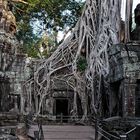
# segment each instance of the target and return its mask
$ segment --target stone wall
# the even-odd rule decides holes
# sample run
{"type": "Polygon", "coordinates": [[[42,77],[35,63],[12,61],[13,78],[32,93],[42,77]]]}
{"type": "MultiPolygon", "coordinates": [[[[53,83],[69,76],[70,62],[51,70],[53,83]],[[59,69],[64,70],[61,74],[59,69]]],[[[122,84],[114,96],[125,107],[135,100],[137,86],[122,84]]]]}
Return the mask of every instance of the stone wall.
{"type": "Polygon", "coordinates": [[[27,62],[27,58],[25,54],[19,53],[19,47],[20,45],[16,38],[12,35],[3,31],[1,31],[0,34],[0,111],[5,112],[16,110],[20,112],[20,98],[22,94],[23,91],[22,86],[25,81],[30,77],[30,69],[28,66],[27,62]]]}
{"type": "MultiPolygon", "coordinates": [[[[123,45],[123,44],[112,46],[109,51],[109,56],[110,70],[109,79],[111,87],[110,102],[110,108],[112,108],[111,110],[115,109],[115,105],[119,112],[119,109],[123,110],[122,111],[121,115],[125,117],[130,116],[135,116],[135,112],[136,92],[137,80],[139,80],[140,78],[140,45],[134,43],[132,44],[123,45]],[[113,91],[113,90],[112,86],[114,82],[114,86],[118,81],[118,84],[117,91],[113,91]],[[113,98],[114,99],[116,103],[114,106],[113,98]],[[115,96],[113,95],[116,94],[115,96]],[[120,106],[121,103],[121,108],[120,106]]],[[[117,113],[113,115],[118,115],[120,114],[118,113],[117,113]]]]}

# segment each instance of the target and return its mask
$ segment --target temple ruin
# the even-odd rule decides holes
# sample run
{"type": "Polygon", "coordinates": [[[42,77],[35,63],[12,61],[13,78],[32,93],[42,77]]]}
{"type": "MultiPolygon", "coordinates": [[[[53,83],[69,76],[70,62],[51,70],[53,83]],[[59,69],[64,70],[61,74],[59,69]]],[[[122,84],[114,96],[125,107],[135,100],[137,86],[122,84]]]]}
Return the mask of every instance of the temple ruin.
{"type": "Polygon", "coordinates": [[[54,53],[47,59],[40,59],[42,60],[33,59],[28,62],[27,60],[27,56],[21,52],[21,47],[15,36],[16,28],[16,21],[12,11],[8,10],[7,1],[4,1],[0,1],[0,58],[0,120],[1,118],[0,125],[18,124],[19,122],[23,122],[23,117],[32,116],[30,119],[36,123],[38,116],[45,124],[53,123],[86,124],[95,124],[96,134],[95,139],[98,140],[98,134],[102,134],[104,140],[106,136],[110,140],[122,139],[123,140],[138,140],[139,135],[140,99],[140,39],[139,35],[140,25],[140,4],[130,0],[127,1],[123,0],[119,1],[115,0],[106,0],[102,1],[98,0],[86,0],[84,10],[71,35],[62,42],[54,53]],[[81,63],[85,65],[81,68],[81,63]],[[134,18],[131,17],[135,14],[134,18]]]}
{"type": "Polygon", "coordinates": [[[8,125],[8,121],[9,119],[9,123],[17,123],[17,114],[19,114],[21,109],[21,103],[20,105],[21,100],[21,96],[23,92],[23,83],[27,80],[29,76],[27,72],[28,70],[26,60],[26,55],[21,52],[21,48],[20,44],[14,35],[16,31],[16,20],[13,14],[10,10],[8,6],[8,2],[6,1],[0,1],[0,16],[1,14],[0,21],[0,121],[0,125],[8,125]],[[8,118],[8,119],[5,118],[9,117],[8,118]],[[11,119],[10,118],[11,115],[11,119]]]}

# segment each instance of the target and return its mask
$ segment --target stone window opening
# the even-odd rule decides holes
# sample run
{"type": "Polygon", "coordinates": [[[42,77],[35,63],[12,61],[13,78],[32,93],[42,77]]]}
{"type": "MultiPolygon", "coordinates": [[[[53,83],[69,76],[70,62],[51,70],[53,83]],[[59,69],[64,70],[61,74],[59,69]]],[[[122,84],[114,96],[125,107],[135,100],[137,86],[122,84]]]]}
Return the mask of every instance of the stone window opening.
{"type": "Polygon", "coordinates": [[[123,101],[122,97],[122,93],[120,93],[120,89],[121,81],[117,81],[113,83],[111,83],[111,92],[112,94],[110,96],[110,115],[111,117],[116,116],[122,116],[123,114],[123,108],[122,101],[123,101]]]}

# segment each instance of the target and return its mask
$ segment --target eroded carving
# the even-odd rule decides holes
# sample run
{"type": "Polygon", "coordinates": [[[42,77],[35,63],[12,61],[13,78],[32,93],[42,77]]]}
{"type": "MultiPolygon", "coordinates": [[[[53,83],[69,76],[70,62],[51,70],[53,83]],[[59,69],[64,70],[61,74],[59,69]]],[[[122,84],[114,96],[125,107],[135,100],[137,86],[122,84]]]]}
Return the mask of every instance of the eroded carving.
{"type": "Polygon", "coordinates": [[[10,6],[8,4],[7,0],[0,0],[0,28],[3,29],[8,33],[14,34],[16,31],[16,21],[15,17],[12,12],[10,6]]]}
{"type": "Polygon", "coordinates": [[[9,32],[13,34],[16,32],[16,21],[15,17],[11,11],[8,11],[7,14],[6,22],[6,26],[7,32],[9,32]]]}

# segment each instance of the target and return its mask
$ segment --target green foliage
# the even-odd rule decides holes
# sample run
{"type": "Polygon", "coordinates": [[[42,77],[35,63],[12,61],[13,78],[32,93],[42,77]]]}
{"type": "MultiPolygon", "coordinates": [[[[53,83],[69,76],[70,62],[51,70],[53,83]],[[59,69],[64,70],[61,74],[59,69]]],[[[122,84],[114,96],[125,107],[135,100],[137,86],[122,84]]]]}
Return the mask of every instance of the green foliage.
{"type": "Polygon", "coordinates": [[[82,72],[85,71],[85,70],[87,66],[87,62],[85,57],[81,56],[80,56],[77,62],[77,66],[78,70],[82,72]]]}
{"type": "Polygon", "coordinates": [[[42,25],[44,24],[47,29],[61,30],[62,29],[66,26],[73,26],[77,20],[80,15],[82,10],[81,10],[83,6],[83,2],[78,2],[74,0],[36,0],[28,0],[26,1],[30,4],[28,6],[23,4],[18,4],[18,8],[16,11],[15,9],[17,20],[20,21],[22,20],[30,22],[29,21],[38,19],[42,25]],[[19,9],[24,9],[24,10],[19,12],[19,9]],[[21,15],[22,13],[22,17],[21,15]]]}
{"type": "Polygon", "coordinates": [[[38,58],[39,58],[39,49],[37,45],[36,47],[37,41],[34,40],[40,40],[36,37],[33,38],[35,39],[28,39],[26,43],[25,41],[23,44],[23,51],[27,54],[28,54],[29,57],[38,58]]]}
{"type": "MultiPolygon", "coordinates": [[[[33,46],[36,46],[38,42],[41,38],[43,31],[47,32],[48,35],[52,35],[54,36],[53,40],[49,40],[50,44],[56,44],[54,45],[55,47],[58,45],[57,38],[58,31],[63,30],[67,27],[72,28],[75,24],[77,22],[78,18],[81,14],[82,8],[84,3],[80,1],[78,2],[74,0],[25,0],[30,4],[28,5],[19,3],[14,6],[14,10],[16,17],[18,25],[18,29],[17,36],[18,40],[23,41],[23,46],[25,50],[30,56],[32,53],[28,52],[32,52],[33,48],[33,46]]],[[[34,53],[33,52],[33,57],[36,56],[37,53],[34,53]]],[[[34,49],[35,52],[35,50],[37,51],[39,49],[34,49]]]]}
{"type": "Polygon", "coordinates": [[[35,58],[39,58],[38,53],[38,52],[34,47],[33,45],[32,47],[28,47],[25,49],[27,54],[28,54],[29,57],[35,58]]]}

